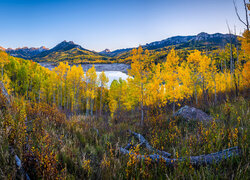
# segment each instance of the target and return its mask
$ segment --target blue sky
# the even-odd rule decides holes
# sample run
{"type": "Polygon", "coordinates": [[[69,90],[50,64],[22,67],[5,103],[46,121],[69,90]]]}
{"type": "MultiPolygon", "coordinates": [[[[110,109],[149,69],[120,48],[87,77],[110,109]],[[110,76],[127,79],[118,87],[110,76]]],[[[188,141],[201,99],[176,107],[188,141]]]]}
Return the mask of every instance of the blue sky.
{"type": "MultiPolygon", "coordinates": [[[[235,14],[232,0],[87,0],[0,0],[0,15],[1,19],[0,28],[0,46],[14,48],[26,46],[31,47],[39,47],[43,45],[49,48],[54,46],[63,40],[72,41],[83,46],[83,47],[91,50],[100,51],[106,48],[113,50],[121,48],[133,47],[154,41],[160,40],[177,35],[193,35],[201,32],[216,33],[216,32],[227,33],[226,20],[233,30],[235,25],[238,33],[242,32],[244,27],[238,20],[235,14]]],[[[244,12],[241,2],[243,0],[236,0],[238,3],[240,14],[244,12]]]]}

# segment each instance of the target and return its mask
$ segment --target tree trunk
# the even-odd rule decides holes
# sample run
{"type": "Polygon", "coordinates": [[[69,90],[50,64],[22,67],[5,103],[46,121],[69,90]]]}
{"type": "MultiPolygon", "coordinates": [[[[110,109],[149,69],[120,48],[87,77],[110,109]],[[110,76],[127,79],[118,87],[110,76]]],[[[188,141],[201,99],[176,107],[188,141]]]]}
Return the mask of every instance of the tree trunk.
{"type": "Polygon", "coordinates": [[[41,93],[39,88],[39,94],[38,101],[40,104],[40,95],[41,93]]]}
{"type": "Polygon", "coordinates": [[[59,98],[60,100],[59,96],[60,98],[60,87],[57,87],[57,106],[60,107],[60,103],[59,98]]]}
{"type": "Polygon", "coordinates": [[[68,99],[69,99],[67,95],[67,109],[68,111],[69,104],[68,99]]]}
{"type": "Polygon", "coordinates": [[[233,55],[232,48],[232,44],[230,41],[230,69],[231,75],[233,72],[233,55]]]}
{"type": "MultiPolygon", "coordinates": [[[[86,97],[86,117],[89,115],[89,109],[88,109],[89,108],[89,97],[88,97],[87,91],[88,91],[88,83],[86,82],[86,95],[87,95],[87,97],[86,97]]],[[[87,80],[86,80],[87,81],[87,80]]]]}
{"type": "Polygon", "coordinates": [[[90,115],[89,114],[89,98],[87,96],[86,101],[86,116],[90,115]]]}
{"type": "Polygon", "coordinates": [[[2,73],[1,71],[2,80],[3,82],[3,64],[2,66],[2,73]]]}
{"type": "Polygon", "coordinates": [[[141,104],[141,122],[140,123],[142,127],[144,124],[144,113],[143,100],[144,96],[143,98],[143,83],[141,83],[141,97],[142,95],[141,104]]]}
{"type": "Polygon", "coordinates": [[[93,98],[91,98],[91,105],[90,103],[91,107],[91,118],[93,115],[93,98]]]}
{"type": "Polygon", "coordinates": [[[132,135],[139,140],[139,144],[137,145],[145,145],[145,146],[149,151],[153,151],[155,153],[153,154],[146,155],[138,154],[140,155],[132,153],[130,150],[133,145],[129,142],[124,148],[120,147],[120,152],[124,154],[131,155],[140,160],[144,160],[149,157],[150,157],[151,161],[154,162],[159,162],[160,159],[163,159],[165,161],[165,165],[168,166],[173,166],[179,163],[180,162],[188,161],[190,163],[195,166],[208,165],[214,164],[227,159],[233,156],[240,156],[240,150],[238,147],[234,147],[227,149],[214,153],[204,155],[185,157],[181,157],[176,159],[168,158],[172,155],[170,153],[153,148],[144,137],[140,134],[133,132],[129,130],[130,134],[132,135]]]}
{"type": "Polygon", "coordinates": [[[220,62],[221,64],[221,71],[223,74],[223,69],[222,60],[222,58],[220,62]]]}
{"type": "Polygon", "coordinates": [[[62,81],[60,85],[61,87],[60,86],[61,91],[61,109],[63,106],[63,94],[62,81]]]}
{"type": "Polygon", "coordinates": [[[144,115],[143,106],[143,102],[141,102],[141,126],[145,125],[144,124],[144,115]]]}
{"type": "Polygon", "coordinates": [[[224,60],[224,64],[225,66],[224,70],[226,73],[227,67],[226,57],[224,60]]]}
{"type": "Polygon", "coordinates": [[[197,89],[195,86],[195,94],[196,106],[198,103],[197,90],[197,89]]]}
{"type": "Polygon", "coordinates": [[[217,100],[216,87],[216,79],[215,82],[215,87],[214,85],[215,95],[214,93],[215,97],[215,104],[216,106],[217,100]]]}
{"type": "Polygon", "coordinates": [[[101,89],[100,100],[100,117],[102,114],[102,87],[101,85],[101,89]]]}
{"type": "MultiPolygon", "coordinates": [[[[238,40],[236,40],[237,44],[236,47],[237,45],[237,50],[236,48],[237,52],[237,68],[239,68],[239,51],[238,47],[239,49],[238,40]]],[[[236,88],[239,87],[239,72],[238,74],[238,81],[236,83],[236,88]]],[[[239,92],[237,88],[236,90],[236,96],[240,95],[239,94],[239,92]]]]}
{"type": "Polygon", "coordinates": [[[53,104],[55,104],[55,91],[53,86],[53,104]]]}
{"type": "Polygon", "coordinates": [[[216,164],[227,159],[232,158],[230,157],[240,156],[240,150],[238,147],[234,147],[227,149],[214,153],[204,155],[185,157],[181,157],[177,159],[173,158],[169,158],[164,156],[162,156],[156,153],[154,154],[146,155],[136,154],[126,149],[121,147],[120,150],[121,153],[126,154],[131,156],[131,155],[140,160],[145,160],[146,158],[150,158],[152,162],[159,162],[160,159],[163,159],[165,163],[165,166],[172,166],[172,167],[177,165],[181,162],[185,162],[186,161],[192,165],[193,166],[202,166],[216,164]]]}
{"type": "Polygon", "coordinates": [[[206,99],[205,95],[206,97],[205,92],[205,81],[203,77],[202,80],[203,78],[202,82],[203,80],[202,85],[203,90],[202,88],[203,94],[203,102],[205,105],[205,99],[206,99]]]}
{"type": "Polygon", "coordinates": [[[175,112],[175,100],[173,103],[173,115],[175,112]]]}

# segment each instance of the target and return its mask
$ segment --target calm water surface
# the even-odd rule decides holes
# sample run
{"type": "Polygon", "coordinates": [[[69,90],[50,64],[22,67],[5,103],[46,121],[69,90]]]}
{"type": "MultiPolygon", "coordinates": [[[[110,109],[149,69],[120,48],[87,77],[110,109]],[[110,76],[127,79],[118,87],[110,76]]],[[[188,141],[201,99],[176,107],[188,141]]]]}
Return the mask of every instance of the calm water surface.
{"type": "MultiPolygon", "coordinates": [[[[85,72],[94,65],[95,65],[96,71],[98,76],[103,71],[104,71],[106,75],[109,79],[108,86],[110,86],[113,80],[119,80],[119,78],[126,80],[128,76],[127,73],[127,69],[130,69],[130,65],[124,64],[115,63],[113,64],[81,64],[82,67],[84,71],[85,72]]],[[[52,63],[42,62],[38,63],[42,66],[47,68],[51,70],[58,66],[52,63]]]]}

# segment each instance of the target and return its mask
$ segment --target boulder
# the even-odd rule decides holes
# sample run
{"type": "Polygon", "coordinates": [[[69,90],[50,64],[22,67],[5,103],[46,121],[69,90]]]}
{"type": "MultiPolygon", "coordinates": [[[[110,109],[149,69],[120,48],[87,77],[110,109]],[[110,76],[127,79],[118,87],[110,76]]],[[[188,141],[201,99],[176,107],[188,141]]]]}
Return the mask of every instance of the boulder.
{"type": "Polygon", "coordinates": [[[193,120],[203,121],[204,122],[213,120],[213,118],[201,110],[193,107],[187,106],[185,106],[181,108],[172,116],[175,117],[180,117],[188,121],[193,120]]]}

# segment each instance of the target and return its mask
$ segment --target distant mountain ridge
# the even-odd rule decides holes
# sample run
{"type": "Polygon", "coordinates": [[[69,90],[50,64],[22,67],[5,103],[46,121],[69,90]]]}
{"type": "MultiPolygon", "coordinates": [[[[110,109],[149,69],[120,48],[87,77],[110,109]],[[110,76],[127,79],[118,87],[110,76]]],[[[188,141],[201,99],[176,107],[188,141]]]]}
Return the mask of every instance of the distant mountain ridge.
{"type": "Polygon", "coordinates": [[[145,48],[149,49],[149,50],[161,48],[168,46],[182,45],[181,46],[181,47],[185,47],[192,46],[196,47],[203,46],[221,46],[221,47],[230,42],[230,37],[233,44],[234,42],[235,44],[237,37],[238,36],[231,34],[222,34],[220,33],[210,34],[203,32],[195,36],[177,36],[171,37],[161,41],[157,41],[147,44],[141,47],[145,48]]]}
{"type": "MultiPolygon", "coordinates": [[[[237,36],[232,34],[224,34],[220,33],[210,34],[203,32],[202,32],[197,35],[183,36],[175,36],[159,41],[152,42],[142,46],[144,49],[153,50],[170,46],[175,46],[176,49],[181,48],[191,47],[195,48],[204,47],[208,47],[208,48],[212,46],[223,47],[228,43],[229,43],[231,40],[234,45],[236,42],[237,36]]],[[[105,54],[111,56],[116,56],[120,54],[125,53],[132,50],[134,48],[128,48],[124,49],[119,49],[111,52],[105,54]]]]}
{"type": "Polygon", "coordinates": [[[49,49],[43,46],[39,47],[41,48],[36,48],[32,47],[30,48],[26,47],[13,49],[12,48],[4,49],[5,48],[1,49],[5,51],[8,53],[12,56],[18,57],[26,59],[29,59],[45,51],[49,50],[49,49]]]}
{"type": "MultiPolygon", "coordinates": [[[[58,44],[53,48],[49,49],[43,46],[39,48],[26,48],[28,47],[13,49],[10,48],[6,49],[0,46],[0,50],[5,51],[11,55],[16,57],[20,57],[26,59],[31,59],[37,61],[65,61],[84,62],[86,57],[86,62],[97,60],[103,63],[108,60],[114,60],[115,58],[119,58],[120,55],[128,52],[132,50],[133,48],[118,49],[113,51],[106,49],[98,53],[98,52],[93,51],[85,49],[80,45],[76,44],[72,41],[67,41],[65,40],[58,44]]],[[[186,48],[193,49],[201,49],[215,47],[224,47],[228,42],[236,43],[237,35],[216,33],[214,34],[210,34],[203,32],[197,35],[185,36],[175,36],[159,41],[148,43],[141,46],[145,49],[152,50],[173,46],[177,49],[182,49],[186,48]]]]}

